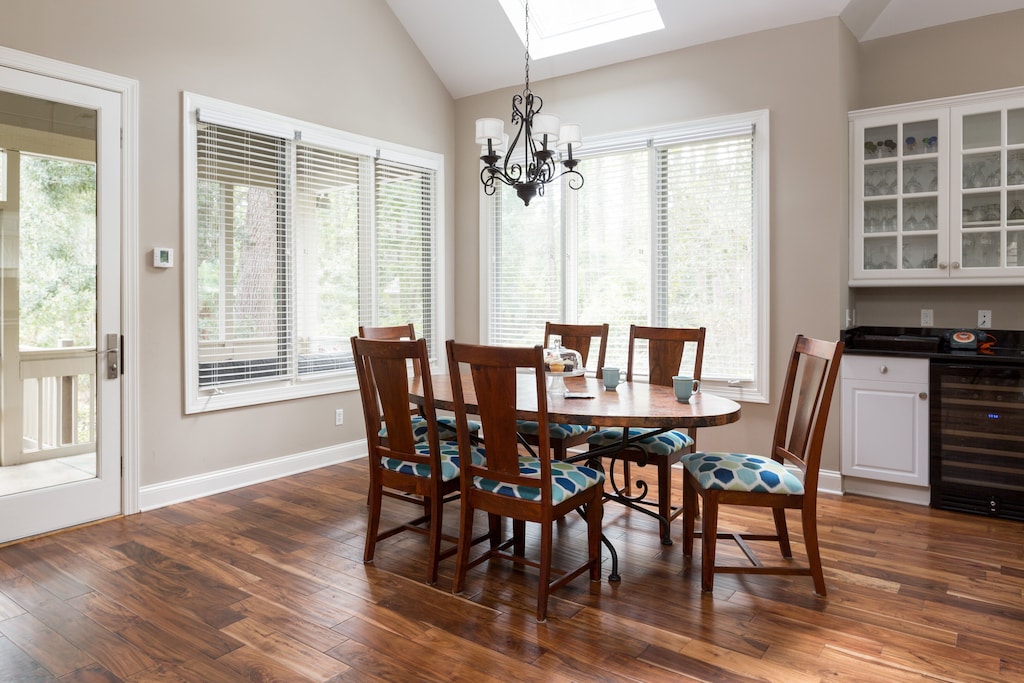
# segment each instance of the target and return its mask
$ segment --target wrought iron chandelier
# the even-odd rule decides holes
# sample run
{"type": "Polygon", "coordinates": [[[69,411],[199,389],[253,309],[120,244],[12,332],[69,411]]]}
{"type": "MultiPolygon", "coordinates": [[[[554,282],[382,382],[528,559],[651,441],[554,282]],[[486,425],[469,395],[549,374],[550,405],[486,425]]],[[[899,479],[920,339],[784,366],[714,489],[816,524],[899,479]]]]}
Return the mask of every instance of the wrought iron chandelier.
{"type": "Polygon", "coordinates": [[[517,194],[527,207],[536,195],[543,196],[545,185],[563,176],[568,176],[568,186],[576,191],[584,184],[584,178],[576,169],[579,160],[573,158],[573,150],[581,147],[581,127],[577,124],[561,124],[558,115],[541,113],[544,100],[530,91],[529,68],[529,1],[525,5],[526,24],[525,39],[525,89],[512,97],[512,125],[518,127],[510,146],[502,119],[483,118],[476,120],[476,142],[483,146],[481,160],[486,164],[481,173],[481,180],[486,195],[494,195],[497,181],[515,188],[517,194]],[[560,173],[556,161],[556,154],[562,152],[561,164],[565,168],[560,173]],[[517,147],[521,144],[521,161],[516,160],[517,147]]]}

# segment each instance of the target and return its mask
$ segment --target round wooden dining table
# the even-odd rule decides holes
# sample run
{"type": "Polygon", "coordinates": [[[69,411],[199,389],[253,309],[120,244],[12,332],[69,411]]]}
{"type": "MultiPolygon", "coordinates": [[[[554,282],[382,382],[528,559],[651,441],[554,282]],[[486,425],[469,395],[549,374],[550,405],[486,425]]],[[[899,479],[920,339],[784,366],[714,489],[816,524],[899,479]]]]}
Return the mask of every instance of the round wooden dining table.
{"type": "MultiPolygon", "coordinates": [[[[566,396],[547,394],[549,422],[605,427],[628,427],[670,429],[719,426],[739,421],[742,406],[736,402],[704,391],[694,394],[689,401],[677,401],[672,387],[640,382],[623,382],[614,390],[605,389],[602,381],[591,377],[572,377],[564,379],[567,390],[566,396]]],[[[537,420],[536,392],[532,377],[523,374],[517,388],[517,417],[526,420],[537,420]]],[[[455,410],[450,375],[433,375],[431,381],[436,407],[446,410],[455,410]]],[[[468,410],[472,412],[476,406],[476,395],[469,377],[463,374],[463,391],[468,410]]],[[[410,398],[413,403],[422,403],[422,379],[416,376],[410,383],[410,398]]]]}
{"type": "MultiPolygon", "coordinates": [[[[740,420],[741,406],[737,402],[700,390],[687,401],[677,401],[672,387],[642,382],[623,382],[614,389],[606,389],[602,381],[596,378],[579,376],[564,379],[567,391],[564,396],[550,392],[546,395],[548,418],[551,423],[575,424],[599,427],[640,428],[630,434],[627,428],[622,442],[591,450],[569,459],[599,463],[602,456],[611,456],[629,446],[631,442],[650,435],[649,429],[661,431],[719,426],[740,420]]],[[[669,462],[660,462],[659,469],[658,502],[646,502],[647,484],[640,482],[640,495],[631,495],[626,487],[619,487],[611,480],[612,490],[605,497],[660,520],[664,544],[671,544],[667,537],[669,524],[682,508],[672,508],[670,501],[669,462]]],[[[536,421],[538,416],[536,386],[531,374],[522,374],[517,384],[517,419],[536,421]]],[[[450,375],[432,375],[431,382],[435,405],[439,409],[451,411],[456,409],[450,375]]],[[[477,407],[475,390],[468,374],[463,376],[463,392],[468,412],[472,414],[477,407]]],[[[410,401],[421,405],[423,401],[422,378],[418,376],[410,381],[410,401]]],[[[613,546],[605,539],[612,557],[611,581],[618,581],[617,554],[613,546]]]]}

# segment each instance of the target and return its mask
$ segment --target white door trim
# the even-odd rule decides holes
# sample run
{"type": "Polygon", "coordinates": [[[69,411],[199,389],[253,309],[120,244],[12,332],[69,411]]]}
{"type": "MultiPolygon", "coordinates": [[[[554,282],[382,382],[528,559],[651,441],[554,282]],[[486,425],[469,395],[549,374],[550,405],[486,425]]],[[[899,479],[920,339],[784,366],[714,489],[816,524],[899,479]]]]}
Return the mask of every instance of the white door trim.
{"type": "Polygon", "coordinates": [[[121,267],[121,329],[125,339],[123,348],[122,407],[122,514],[139,513],[139,366],[139,306],[137,294],[139,289],[138,220],[138,81],[0,46],[0,66],[104,89],[121,95],[122,138],[121,153],[122,174],[121,267]]]}

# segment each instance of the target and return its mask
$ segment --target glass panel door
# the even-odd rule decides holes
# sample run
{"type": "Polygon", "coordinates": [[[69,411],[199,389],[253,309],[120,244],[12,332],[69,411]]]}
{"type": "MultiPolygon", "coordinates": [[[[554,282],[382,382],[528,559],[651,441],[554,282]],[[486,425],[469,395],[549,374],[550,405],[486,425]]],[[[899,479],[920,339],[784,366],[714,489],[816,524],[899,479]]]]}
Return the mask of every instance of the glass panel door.
{"type": "Polygon", "coordinates": [[[0,543],[117,514],[121,509],[120,444],[120,97],[112,92],[0,67],[0,238],[2,278],[0,349],[0,515],[0,543]]]}

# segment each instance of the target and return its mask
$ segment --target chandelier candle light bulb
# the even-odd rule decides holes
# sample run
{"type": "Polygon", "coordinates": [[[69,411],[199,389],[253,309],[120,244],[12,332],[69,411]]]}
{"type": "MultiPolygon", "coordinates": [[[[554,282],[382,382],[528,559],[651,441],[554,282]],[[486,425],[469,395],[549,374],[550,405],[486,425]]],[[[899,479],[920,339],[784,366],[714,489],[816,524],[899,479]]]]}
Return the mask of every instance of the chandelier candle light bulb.
{"type": "Polygon", "coordinates": [[[524,91],[513,96],[512,126],[519,127],[509,144],[509,137],[504,132],[504,121],[494,118],[481,118],[476,121],[476,142],[481,145],[481,159],[485,165],[481,172],[481,180],[485,193],[490,196],[496,192],[496,180],[513,187],[527,207],[533,197],[544,194],[545,185],[563,176],[567,176],[568,186],[576,191],[584,184],[583,176],[575,170],[579,160],[573,158],[573,147],[579,150],[581,139],[581,127],[577,124],[561,124],[558,115],[542,113],[543,99],[531,93],[529,81],[529,2],[525,4],[526,24],[526,62],[524,91]],[[554,160],[560,152],[563,156],[561,163],[565,169],[560,172],[554,160]],[[517,147],[521,144],[521,161],[517,161],[517,147]]]}

